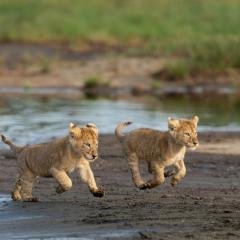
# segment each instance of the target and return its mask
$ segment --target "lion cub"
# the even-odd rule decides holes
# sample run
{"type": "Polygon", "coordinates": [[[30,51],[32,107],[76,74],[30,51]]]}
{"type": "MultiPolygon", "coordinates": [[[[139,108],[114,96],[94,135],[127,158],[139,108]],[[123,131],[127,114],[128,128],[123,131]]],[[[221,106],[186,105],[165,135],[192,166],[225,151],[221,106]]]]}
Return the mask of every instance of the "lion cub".
{"type": "Polygon", "coordinates": [[[170,185],[174,186],[185,176],[186,172],[184,161],[184,159],[186,148],[190,148],[195,149],[199,144],[196,131],[199,118],[196,116],[189,120],[185,119],[178,119],[180,120],[169,118],[168,121],[168,126],[169,130],[165,132],[147,128],[142,128],[134,130],[125,135],[121,134],[121,129],[132,123],[130,122],[120,123],[115,130],[115,135],[119,140],[128,159],[128,163],[131,171],[133,181],[136,187],[143,189],[149,189],[161,184],[165,181],[165,177],[173,175],[170,185]],[[153,174],[153,179],[146,182],[141,178],[139,167],[139,160],[145,160],[147,163],[149,172],[153,174]],[[175,173],[169,173],[171,172],[164,173],[164,167],[173,165],[175,169],[175,173]]]}
{"type": "Polygon", "coordinates": [[[19,176],[16,182],[14,190],[12,194],[12,198],[15,202],[16,200],[33,201],[38,201],[38,199],[32,196],[32,189],[34,180],[37,176],[46,177],[54,177],[59,184],[56,189],[56,193],[62,193],[68,190],[72,187],[72,182],[67,173],[77,170],[82,180],[87,183],[90,191],[95,197],[102,197],[104,194],[103,190],[97,187],[93,173],[90,167],[90,163],[97,159],[98,155],[98,130],[95,124],[88,124],[84,127],[80,128],[71,123],[69,126],[69,135],[63,138],[46,143],[39,144],[21,147],[17,146],[10,141],[6,139],[6,137],[2,135],[2,139],[4,143],[9,145],[12,151],[16,154],[19,170],[19,176]]]}

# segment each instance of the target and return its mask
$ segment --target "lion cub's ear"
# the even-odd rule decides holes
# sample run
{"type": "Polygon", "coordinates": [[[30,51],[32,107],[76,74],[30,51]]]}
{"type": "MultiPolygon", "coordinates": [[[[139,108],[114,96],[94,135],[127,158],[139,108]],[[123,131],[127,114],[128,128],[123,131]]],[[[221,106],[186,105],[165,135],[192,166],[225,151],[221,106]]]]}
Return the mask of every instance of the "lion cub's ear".
{"type": "Polygon", "coordinates": [[[76,127],[77,126],[73,123],[70,123],[69,126],[69,130],[70,130],[76,127]]]}
{"type": "Polygon", "coordinates": [[[77,134],[80,135],[81,131],[81,129],[76,127],[78,126],[74,125],[76,124],[71,123],[69,125],[69,133],[71,137],[74,137],[76,133],[77,134]]]}
{"type": "Polygon", "coordinates": [[[98,136],[98,129],[96,125],[92,123],[89,123],[85,126],[89,128],[91,128],[94,132],[95,130],[95,132],[98,136]]]}
{"type": "Polygon", "coordinates": [[[198,121],[199,121],[199,117],[197,116],[195,116],[191,119],[195,126],[197,127],[198,121]]]}
{"type": "Polygon", "coordinates": [[[173,131],[174,130],[179,126],[179,120],[175,119],[169,117],[168,120],[168,126],[169,130],[173,131]]]}

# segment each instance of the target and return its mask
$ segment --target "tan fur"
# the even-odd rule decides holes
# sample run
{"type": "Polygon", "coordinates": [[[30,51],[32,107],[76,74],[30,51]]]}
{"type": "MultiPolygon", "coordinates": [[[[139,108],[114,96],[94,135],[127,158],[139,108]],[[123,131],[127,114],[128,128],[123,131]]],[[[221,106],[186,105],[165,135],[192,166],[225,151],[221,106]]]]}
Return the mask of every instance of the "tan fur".
{"type": "Polygon", "coordinates": [[[164,172],[165,167],[173,165],[176,170],[171,182],[172,186],[174,186],[185,176],[186,172],[184,161],[184,159],[186,148],[195,148],[199,144],[196,131],[198,121],[198,117],[194,116],[191,120],[183,119],[178,120],[169,118],[168,123],[169,130],[165,132],[147,128],[142,128],[134,130],[125,135],[121,134],[121,129],[129,124],[129,122],[119,124],[115,131],[116,136],[120,141],[124,151],[127,156],[129,165],[131,172],[133,181],[136,187],[143,189],[152,188],[163,183],[166,177],[174,174],[168,172],[164,172]],[[153,174],[153,179],[146,182],[142,178],[139,169],[139,160],[143,160],[147,162],[149,172],[153,174]]]}
{"type": "Polygon", "coordinates": [[[16,155],[19,169],[19,176],[16,182],[14,191],[13,191],[12,196],[13,200],[36,201],[37,199],[32,196],[32,189],[34,180],[37,176],[46,177],[54,177],[59,184],[56,190],[58,194],[68,190],[72,187],[72,182],[67,173],[78,170],[81,179],[88,184],[90,190],[94,196],[101,197],[104,195],[103,190],[97,187],[93,173],[90,167],[90,163],[97,159],[98,153],[98,128],[93,124],[88,124],[84,127],[80,128],[71,123],[69,126],[69,135],[61,139],[45,143],[22,147],[18,147],[8,140],[2,135],[3,142],[9,145],[16,155]]]}

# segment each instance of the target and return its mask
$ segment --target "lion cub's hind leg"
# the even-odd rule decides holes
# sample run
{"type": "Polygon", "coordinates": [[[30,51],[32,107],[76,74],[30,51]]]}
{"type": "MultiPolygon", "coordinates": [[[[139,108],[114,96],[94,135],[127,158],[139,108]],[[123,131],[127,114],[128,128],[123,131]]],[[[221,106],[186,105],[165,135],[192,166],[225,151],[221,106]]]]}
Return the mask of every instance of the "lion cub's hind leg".
{"type": "Polygon", "coordinates": [[[132,179],[135,185],[135,186],[139,188],[144,182],[141,176],[139,168],[139,160],[136,154],[135,153],[131,153],[128,157],[128,162],[130,170],[132,175],[132,179]]]}
{"type": "Polygon", "coordinates": [[[18,201],[22,199],[21,196],[20,192],[21,190],[21,180],[19,179],[18,178],[15,184],[15,187],[13,191],[11,196],[13,201],[18,201]]]}
{"type": "Polygon", "coordinates": [[[149,162],[147,163],[148,167],[148,171],[151,175],[153,172],[153,168],[152,170],[151,162],[149,162]]]}
{"type": "Polygon", "coordinates": [[[23,201],[32,202],[37,202],[38,200],[38,198],[32,196],[32,191],[33,185],[35,178],[34,174],[28,169],[27,170],[26,168],[20,176],[18,181],[17,182],[16,187],[14,192],[13,195],[17,196],[19,188],[20,190],[20,194],[21,198],[23,201]]]}

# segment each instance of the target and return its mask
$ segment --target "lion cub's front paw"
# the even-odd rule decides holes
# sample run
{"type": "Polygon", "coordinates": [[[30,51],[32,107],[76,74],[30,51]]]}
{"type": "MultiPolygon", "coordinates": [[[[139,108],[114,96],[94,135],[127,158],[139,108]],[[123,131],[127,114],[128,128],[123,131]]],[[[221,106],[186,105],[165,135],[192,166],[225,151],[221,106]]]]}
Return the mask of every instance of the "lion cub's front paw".
{"type": "Polygon", "coordinates": [[[56,193],[61,194],[66,191],[61,185],[60,185],[56,187],[56,193]]]}
{"type": "Polygon", "coordinates": [[[171,180],[171,183],[172,187],[175,187],[179,181],[177,178],[173,177],[171,180]]]}
{"type": "Polygon", "coordinates": [[[55,192],[59,194],[63,193],[63,188],[60,187],[62,186],[57,186],[55,190],[57,191],[55,192]]]}
{"type": "Polygon", "coordinates": [[[106,194],[105,193],[103,188],[98,188],[97,190],[93,189],[90,189],[90,190],[94,197],[102,197],[106,194]]]}
{"type": "Polygon", "coordinates": [[[174,171],[167,171],[165,172],[164,173],[164,177],[169,177],[173,175],[174,175],[174,171]]]}
{"type": "Polygon", "coordinates": [[[24,198],[23,201],[26,202],[39,202],[39,199],[36,197],[27,197],[29,198],[24,198]]]}
{"type": "Polygon", "coordinates": [[[15,201],[20,201],[21,199],[21,195],[19,193],[13,192],[12,191],[11,196],[12,200],[15,201]]]}
{"type": "Polygon", "coordinates": [[[141,184],[139,187],[140,190],[151,189],[152,188],[152,184],[148,182],[141,184]]]}

